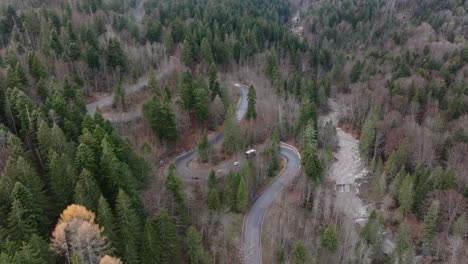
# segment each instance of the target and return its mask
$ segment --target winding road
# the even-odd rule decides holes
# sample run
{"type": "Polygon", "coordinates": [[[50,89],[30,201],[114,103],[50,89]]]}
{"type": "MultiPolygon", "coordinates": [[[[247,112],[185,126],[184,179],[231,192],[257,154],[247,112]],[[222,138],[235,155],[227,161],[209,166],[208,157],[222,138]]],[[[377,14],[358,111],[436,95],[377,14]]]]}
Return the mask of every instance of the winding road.
{"type": "MultiPolygon", "coordinates": [[[[175,158],[174,164],[179,175],[183,177],[186,180],[203,180],[207,178],[211,170],[227,172],[234,167],[233,162],[224,162],[215,168],[203,169],[189,169],[189,164],[196,156],[198,150],[194,149],[189,151],[182,154],[175,158]]],[[[240,90],[240,100],[237,107],[236,113],[236,117],[239,122],[246,115],[248,105],[247,100],[248,86],[241,84],[236,84],[233,85],[240,90]]],[[[220,143],[224,137],[224,133],[220,132],[212,139],[208,143],[212,145],[220,143]]]]}
{"type": "MultiPolygon", "coordinates": [[[[280,154],[286,158],[287,164],[273,182],[264,189],[257,197],[244,219],[243,234],[244,262],[250,264],[258,264],[262,263],[262,256],[261,235],[263,219],[267,210],[275,198],[289,182],[297,176],[301,166],[301,157],[299,151],[292,146],[285,143],[281,142],[280,149],[280,154]]],[[[207,179],[210,170],[215,168],[203,169],[189,169],[189,164],[196,156],[196,148],[180,155],[173,160],[179,175],[186,181],[201,180],[207,179]]],[[[240,99],[235,116],[240,122],[247,112],[247,100],[248,86],[241,84],[234,84],[235,87],[240,89],[240,99]]],[[[90,114],[94,114],[97,108],[112,104],[113,96],[109,95],[86,105],[87,110],[90,114]]],[[[118,117],[111,117],[105,116],[112,122],[126,122],[141,115],[141,109],[118,117]]],[[[125,93],[128,94],[142,89],[148,84],[148,77],[143,77],[136,83],[125,87],[125,93]]],[[[235,166],[232,161],[226,161],[214,169],[227,172],[235,166]]],[[[224,136],[223,132],[219,132],[214,138],[209,141],[210,144],[218,144],[223,140],[224,136]]],[[[159,79],[173,69],[166,69],[157,75],[158,80],[159,79]]]]}
{"type": "Polygon", "coordinates": [[[267,210],[270,206],[276,197],[282,190],[286,186],[297,176],[301,166],[301,157],[299,152],[294,147],[284,143],[281,143],[280,150],[280,154],[286,158],[287,162],[286,166],[273,182],[264,190],[256,200],[248,212],[244,220],[243,241],[244,239],[244,262],[248,264],[258,264],[262,263],[262,257],[261,234],[263,221],[267,210]]]}

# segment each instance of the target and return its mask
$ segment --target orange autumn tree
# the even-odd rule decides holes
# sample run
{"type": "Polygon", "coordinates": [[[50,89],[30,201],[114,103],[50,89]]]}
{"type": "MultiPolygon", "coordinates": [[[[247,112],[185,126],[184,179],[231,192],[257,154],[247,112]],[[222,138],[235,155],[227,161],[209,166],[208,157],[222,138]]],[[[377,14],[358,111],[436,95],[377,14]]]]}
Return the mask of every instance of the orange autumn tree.
{"type": "MultiPolygon", "coordinates": [[[[62,213],[52,234],[51,248],[60,256],[64,258],[65,262],[69,264],[72,263],[72,258],[74,259],[78,258],[82,263],[100,263],[108,251],[108,245],[106,239],[103,235],[103,229],[95,223],[95,214],[84,207],[84,206],[73,204],[67,207],[62,213]]],[[[105,263],[119,263],[120,260],[108,256],[104,259],[105,263]]]]}

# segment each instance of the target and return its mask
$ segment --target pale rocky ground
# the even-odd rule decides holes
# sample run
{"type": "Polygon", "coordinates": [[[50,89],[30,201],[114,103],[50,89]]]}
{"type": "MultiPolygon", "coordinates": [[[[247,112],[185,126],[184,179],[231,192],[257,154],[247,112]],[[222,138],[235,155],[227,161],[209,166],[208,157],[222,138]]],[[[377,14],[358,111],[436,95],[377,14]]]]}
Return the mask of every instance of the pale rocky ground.
{"type": "MultiPolygon", "coordinates": [[[[336,199],[334,204],[348,217],[354,219],[358,222],[362,222],[368,215],[367,207],[359,197],[359,188],[355,181],[360,178],[364,177],[368,172],[366,167],[361,160],[358,148],[359,141],[350,134],[337,127],[337,133],[339,148],[333,155],[335,160],[326,176],[330,180],[335,182],[336,199]]],[[[323,117],[323,122],[331,121],[336,125],[338,124],[340,112],[339,111],[338,103],[334,101],[330,101],[331,110],[327,115],[323,117]]]]}

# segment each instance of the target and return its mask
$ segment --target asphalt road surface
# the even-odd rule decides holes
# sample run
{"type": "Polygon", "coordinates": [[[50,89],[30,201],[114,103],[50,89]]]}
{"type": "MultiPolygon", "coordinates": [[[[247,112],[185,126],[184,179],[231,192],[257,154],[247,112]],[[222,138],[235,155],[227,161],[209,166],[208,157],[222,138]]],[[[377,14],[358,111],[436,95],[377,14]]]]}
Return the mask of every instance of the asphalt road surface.
{"type": "Polygon", "coordinates": [[[244,262],[247,264],[258,264],[262,263],[262,252],[261,239],[262,223],[267,210],[276,197],[282,190],[286,186],[297,176],[301,166],[301,158],[299,152],[293,147],[282,143],[280,147],[280,154],[288,160],[285,168],[270,185],[266,188],[256,200],[248,212],[245,218],[244,223],[243,238],[244,236],[244,262]]]}
{"type": "MultiPolygon", "coordinates": [[[[234,161],[230,162],[225,162],[221,164],[216,168],[202,169],[195,169],[189,170],[189,163],[195,158],[197,153],[196,148],[180,155],[175,159],[174,164],[176,167],[177,173],[181,176],[186,180],[203,180],[207,179],[209,174],[212,169],[216,171],[220,170],[225,173],[234,168],[234,161]]],[[[236,117],[238,121],[242,120],[246,113],[248,104],[247,100],[248,86],[241,84],[234,84],[234,88],[240,89],[240,101],[237,107],[236,113],[236,117]]],[[[219,132],[214,138],[209,141],[210,144],[216,144],[222,141],[224,137],[223,132],[219,132]]]]}
{"type": "MultiPolygon", "coordinates": [[[[257,198],[244,219],[244,227],[243,232],[245,253],[245,263],[252,264],[260,264],[262,259],[261,234],[263,219],[268,208],[271,204],[278,193],[298,174],[301,165],[299,152],[293,147],[287,144],[281,143],[280,150],[280,154],[285,157],[288,161],[283,171],[277,177],[257,198]]],[[[233,161],[225,162],[215,168],[190,170],[188,164],[196,157],[196,149],[184,153],[175,158],[174,164],[179,175],[186,180],[202,180],[207,179],[210,169],[221,170],[226,173],[235,167],[233,161]]],[[[236,115],[237,120],[241,121],[247,111],[248,104],[247,100],[248,86],[241,84],[233,84],[236,88],[240,89],[241,98],[237,108],[236,115]]],[[[86,105],[87,110],[90,114],[94,114],[97,108],[112,104],[113,98],[113,94],[99,99],[86,105]]],[[[148,77],[143,77],[136,83],[125,87],[125,93],[128,94],[135,92],[145,87],[148,82],[148,77]]],[[[111,118],[113,122],[125,122],[129,119],[133,119],[141,115],[141,111],[136,111],[128,113],[117,118],[111,118]]],[[[221,142],[224,136],[223,132],[219,132],[209,143],[214,144],[221,142]]],[[[165,75],[171,69],[167,68],[156,76],[158,79],[165,75]]],[[[240,161],[245,160],[242,158],[237,160],[240,161]]]]}

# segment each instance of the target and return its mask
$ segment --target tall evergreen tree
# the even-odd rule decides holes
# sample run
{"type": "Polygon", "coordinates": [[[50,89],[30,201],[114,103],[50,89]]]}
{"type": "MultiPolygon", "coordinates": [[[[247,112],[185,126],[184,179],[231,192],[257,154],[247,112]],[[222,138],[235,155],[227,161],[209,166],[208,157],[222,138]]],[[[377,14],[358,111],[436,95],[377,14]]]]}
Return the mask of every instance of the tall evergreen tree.
{"type": "Polygon", "coordinates": [[[247,119],[255,119],[257,115],[256,108],[256,92],[254,87],[252,86],[254,85],[250,85],[249,88],[247,97],[248,103],[247,111],[246,115],[247,119]]]}
{"type": "Polygon", "coordinates": [[[375,123],[377,118],[378,110],[378,109],[377,105],[373,105],[371,108],[361,129],[361,134],[359,144],[359,150],[362,156],[368,158],[373,154],[374,140],[375,140],[376,132],[376,127],[375,123]]]}
{"type": "Polygon", "coordinates": [[[104,228],[103,234],[105,235],[109,244],[111,251],[115,249],[118,244],[118,238],[116,232],[115,220],[110,207],[108,203],[105,198],[101,195],[98,201],[97,216],[97,222],[100,226],[104,228]]]}
{"type": "Polygon", "coordinates": [[[395,249],[393,253],[392,258],[394,263],[409,264],[414,263],[414,248],[410,233],[409,227],[404,223],[399,225],[399,230],[396,236],[396,242],[395,249]]]}
{"type": "Polygon", "coordinates": [[[310,144],[306,144],[304,148],[302,152],[303,152],[302,159],[301,161],[305,169],[305,172],[307,176],[308,177],[317,183],[320,183],[323,171],[323,170],[319,157],[318,157],[316,148],[310,144]]]}
{"type": "Polygon", "coordinates": [[[244,213],[247,209],[248,205],[248,198],[247,187],[243,177],[240,178],[239,187],[237,188],[236,203],[236,211],[240,213],[244,213]]]}
{"type": "Polygon", "coordinates": [[[203,122],[207,119],[208,115],[208,107],[209,99],[208,92],[203,88],[197,88],[194,92],[194,105],[196,116],[198,120],[198,121],[203,122]]]}
{"type": "Polygon", "coordinates": [[[182,54],[182,60],[184,64],[188,67],[191,67],[193,63],[193,59],[192,46],[191,42],[189,39],[185,39],[183,43],[182,54]]]}
{"type": "Polygon", "coordinates": [[[45,67],[33,51],[29,56],[28,59],[29,70],[31,74],[36,81],[39,81],[40,79],[44,79],[46,78],[48,73],[46,68],[45,67]]]}
{"type": "Polygon", "coordinates": [[[118,229],[118,238],[116,247],[122,259],[127,263],[139,263],[140,259],[139,260],[138,246],[140,242],[140,228],[141,224],[136,212],[132,205],[130,198],[121,188],[118,192],[116,203],[116,217],[118,229]]]}
{"type": "Polygon", "coordinates": [[[211,100],[215,100],[214,99],[217,95],[221,96],[221,90],[217,75],[217,69],[215,64],[213,62],[210,66],[209,71],[209,87],[211,94],[211,100]]]}
{"type": "Polygon", "coordinates": [[[213,60],[213,57],[211,47],[209,40],[206,37],[202,39],[200,49],[200,53],[201,61],[205,62],[207,64],[211,64],[213,60]]]}
{"type": "Polygon", "coordinates": [[[209,157],[209,144],[206,132],[204,132],[199,142],[197,147],[198,159],[203,162],[204,162],[208,161],[209,157]]]}
{"type": "Polygon", "coordinates": [[[242,144],[241,132],[239,124],[236,118],[236,114],[235,109],[231,106],[228,110],[223,124],[224,130],[224,136],[223,147],[224,151],[230,154],[234,153],[240,149],[242,144]]]}
{"type": "Polygon", "coordinates": [[[29,161],[20,156],[21,157],[14,158],[10,157],[7,161],[2,178],[0,178],[0,186],[8,190],[12,190],[16,182],[19,182],[25,186],[31,193],[36,203],[40,208],[45,210],[48,206],[49,202],[47,197],[44,192],[44,185],[41,178],[39,177],[37,173],[31,165],[29,161]]]}
{"type": "Polygon", "coordinates": [[[55,202],[55,208],[57,213],[63,210],[65,206],[71,203],[73,198],[73,192],[69,191],[74,189],[76,181],[76,177],[74,169],[72,166],[73,164],[72,159],[65,154],[60,155],[51,149],[48,156],[47,171],[52,196],[55,202]]]}
{"type": "Polygon", "coordinates": [[[209,190],[208,199],[208,208],[215,211],[219,209],[220,207],[220,201],[219,194],[217,189],[214,188],[209,190]]]}
{"type": "Polygon", "coordinates": [[[78,171],[85,169],[89,172],[97,172],[96,167],[96,163],[94,154],[93,150],[89,145],[82,143],[80,143],[77,148],[75,156],[75,165],[78,171]]]}
{"type": "Polygon", "coordinates": [[[169,264],[174,262],[174,259],[177,255],[179,249],[178,244],[177,232],[176,227],[172,220],[168,214],[165,210],[161,210],[154,221],[154,226],[156,237],[154,252],[156,252],[157,256],[157,263],[164,264],[169,264]]]}
{"type": "Polygon", "coordinates": [[[94,178],[88,170],[83,169],[81,173],[74,189],[74,203],[82,205],[94,212],[97,212],[98,206],[99,197],[101,197],[101,192],[94,178]]]}
{"type": "Polygon", "coordinates": [[[439,209],[440,205],[438,200],[434,200],[424,218],[424,222],[422,228],[421,235],[422,247],[424,255],[431,255],[434,245],[434,239],[438,229],[439,209]]]}
{"type": "Polygon", "coordinates": [[[167,189],[171,192],[173,197],[173,201],[175,202],[177,215],[179,216],[179,221],[184,225],[188,221],[187,208],[186,202],[184,197],[183,190],[182,182],[178,175],[177,176],[175,165],[171,164],[169,168],[169,171],[165,181],[165,185],[167,189]]]}
{"type": "Polygon", "coordinates": [[[120,80],[114,90],[113,105],[114,109],[115,108],[121,107],[124,111],[126,107],[125,93],[122,82],[122,80],[120,80]]]}
{"type": "Polygon", "coordinates": [[[126,56],[118,40],[113,38],[109,40],[107,52],[107,62],[110,67],[115,68],[119,67],[121,71],[125,71],[127,68],[128,63],[127,60],[126,56]]]}
{"type": "Polygon", "coordinates": [[[411,176],[407,175],[402,182],[401,185],[398,196],[398,200],[400,205],[399,209],[404,213],[406,214],[411,211],[412,206],[413,202],[413,180],[411,176]]]}
{"type": "Polygon", "coordinates": [[[35,200],[35,198],[27,187],[18,182],[16,182],[12,192],[13,200],[10,213],[8,216],[7,222],[8,238],[17,241],[28,241],[33,234],[44,233],[44,229],[46,225],[46,220],[44,216],[44,213],[35,200]]]}
{"type": "Polygon", "coordinates": [[[191,227],[188,228],[187,233],[185,239],[185,247],[188,255],[190,259],[190,263],[193,264],[207,264],[211,263],[211,258],[204,248],[202,243],[202,239],[199,233],[195,228],[191,226],[191,227]]]}
{"type": "Polygon", "coordinates": [[[158,255],[157,240],[163,238],[158,238],[155,229],[154,225],[151,220],[150,218],[146,219],[143,231],[142,245],[141,250],[141,259],[142,263],[149,264],[155,264],[160,263],[158,260],[158,255]]]}

